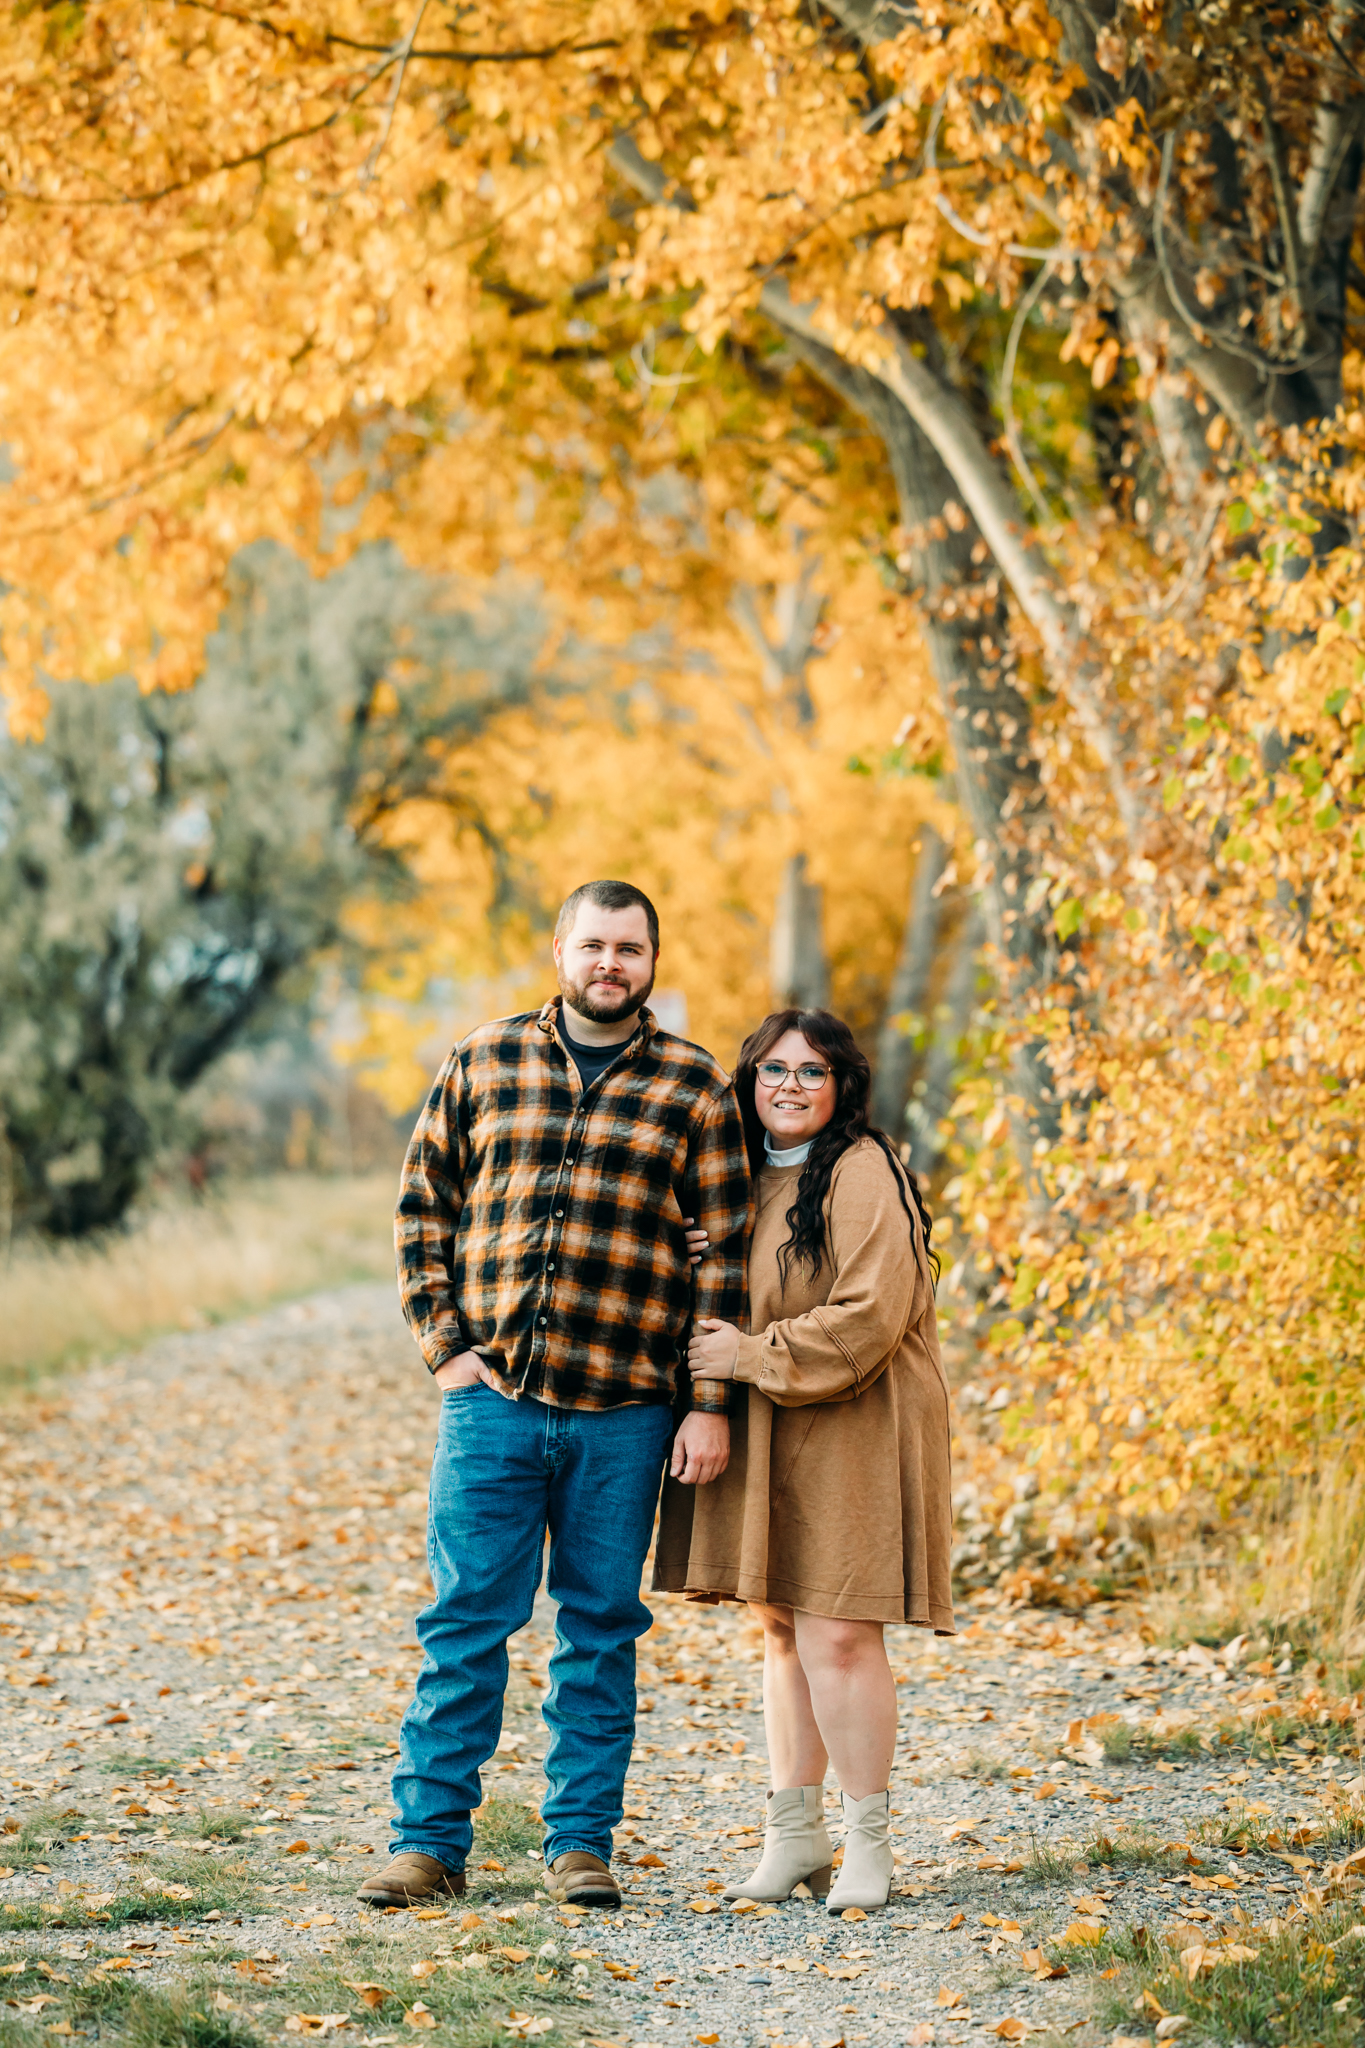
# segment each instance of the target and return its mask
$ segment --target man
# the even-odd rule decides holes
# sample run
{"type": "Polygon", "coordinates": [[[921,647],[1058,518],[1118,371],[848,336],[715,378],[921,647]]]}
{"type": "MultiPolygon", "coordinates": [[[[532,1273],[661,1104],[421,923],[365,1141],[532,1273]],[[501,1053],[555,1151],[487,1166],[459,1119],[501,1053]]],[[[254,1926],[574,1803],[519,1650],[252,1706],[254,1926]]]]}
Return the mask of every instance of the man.
{"type": "Polygon", "coordinates": [[[645,1006],[658,964],[658,919],[649,899],[629,884],[600,880],[575,889],[560,911],[553,943],[561,1000],[479,1028],[455,1048],[437,1079],[406,1156],[396,1231],[403,1310],[443,1396],[430,1499],[428,1552],[435,1597],[417,1620],[423,1656],[392,1785],[398,1810],[389,1867],[360,1888],[363,1901],[394,1906],[461,1893],[482,1766],[497,1748],[508,1667],[506,1639],[529,1620],[549,1528],[548,1588],[559,1607],[547,1700],[545,1883],[555,1897],[580,1905],[619,1906],[621,1895],[608,1867],[635,1730],[635,1641],[651,1624],[638,1593],[670,1436],[672,1476],[695,1485],[718,1476],[729,1456],[728,1390],[686,1377],[686,1330],[693,1317],[740,1319],[749,1174],[739,1106],[728,1078],[709,1054],[661,1029],[645,1006]],[[716,1248],[693,1278],[683,1226],[696,1217],[716,1248]]]}

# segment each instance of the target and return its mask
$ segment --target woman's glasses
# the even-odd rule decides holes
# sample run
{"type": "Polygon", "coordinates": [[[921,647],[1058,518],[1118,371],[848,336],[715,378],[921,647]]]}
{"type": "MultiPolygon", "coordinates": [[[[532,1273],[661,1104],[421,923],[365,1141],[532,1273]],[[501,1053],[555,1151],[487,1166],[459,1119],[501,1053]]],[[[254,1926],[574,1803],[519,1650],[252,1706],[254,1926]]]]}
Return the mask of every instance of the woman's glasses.
{"type": "Polygon", "coordinates": [[[822,1086],[829,1077],[831,1069],[825,1066],[813,1063],[804,1064],[793,1070],[782,1063],[769,1061],[758,1064],[756,1070],[757,1076],[767,1088],[776,1088],[788,1079],[794,1080],[800,1089],[806,1092],[813,1092],[822,1086]]]}

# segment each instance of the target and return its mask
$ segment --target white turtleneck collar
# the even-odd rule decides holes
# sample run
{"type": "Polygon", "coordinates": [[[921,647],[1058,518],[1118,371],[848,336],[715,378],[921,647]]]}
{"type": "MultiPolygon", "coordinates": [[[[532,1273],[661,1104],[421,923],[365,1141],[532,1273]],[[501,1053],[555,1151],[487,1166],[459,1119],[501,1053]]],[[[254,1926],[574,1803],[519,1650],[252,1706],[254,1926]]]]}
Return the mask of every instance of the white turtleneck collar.
{"type": "Polygon", "coordinates": [[[765,1131],[765,1154],[767,1163],[772,1166],[782,1168],[797,1166],[805,1162],[812,1148],[814,1140],[809,1140],[801,1144],[784,1149],[774,1148],[771,1132],[765,1131]]]}

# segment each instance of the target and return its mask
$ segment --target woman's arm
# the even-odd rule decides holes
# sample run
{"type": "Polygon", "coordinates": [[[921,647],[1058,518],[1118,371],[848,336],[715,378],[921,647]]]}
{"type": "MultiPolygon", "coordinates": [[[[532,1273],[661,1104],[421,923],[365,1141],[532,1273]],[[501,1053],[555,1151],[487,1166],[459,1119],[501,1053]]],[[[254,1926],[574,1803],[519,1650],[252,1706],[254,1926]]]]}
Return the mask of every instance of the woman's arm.
{"type": "Polygon", "coordinates": [[[889,1163],[879,1149],[860,1147],[847,1153],[836,1168],[830,1195],[829,1238],[835,1277],[827,1301],[803,1315],[770,1323],[762,1333],[738,1336],[733,1376],[756,1387],[778,1405],[798,1406],[847,1397],[868,1385],[885,1369],[905,1333],[923,1310],[926,1281],[889,1163]]]}

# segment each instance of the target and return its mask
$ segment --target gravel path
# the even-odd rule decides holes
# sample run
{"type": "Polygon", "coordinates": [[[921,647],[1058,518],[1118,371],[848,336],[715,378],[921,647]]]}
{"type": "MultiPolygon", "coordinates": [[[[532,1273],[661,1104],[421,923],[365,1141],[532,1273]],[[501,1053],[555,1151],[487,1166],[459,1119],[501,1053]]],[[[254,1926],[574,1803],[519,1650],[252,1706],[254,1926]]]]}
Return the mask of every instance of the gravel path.
{"type": "MultiPolygon", "coordinates": [[[[462,1920],[362,1915],[349,1895],[386,1841],[387,1773],[416,1655],[411,1620],[425,1593],[424,1495],[437,1406],[386,1287],[357,1287],[158,1344],[8,1411],[0,1441],[0,1596],[9,1700],[0,1747],[3,1826],[12,1834],[36,1810],[79,1814],[77,1837],[0,1881],[0,1903],[70,1924],[4,1933],[5,1957],[130,1958],[129,1934],[99,1921],[100,1902],[137,1886],[154,1899],[166,1856],[237,1857],[251,1897],[208,1918],[144,1922],[131,1960],[155,1985],[206,1959],[284,1977],[376,1930],[399,1957],[451,1957],[462,1920]],[[232,1811],[247,1830],[230,1848],[214,1839],[214,1815],[232,1811]]],[[[956,1640],[889,1631],[903,1724],[893,1789],[900,1886],[885,1914],[835,1921],[814,1900],[736,1913],[717,1902],[720,1888],[755,1861],[764,1790],[760,1641],[742,1612],[655,1599],[656,1627],[641,1645],[642,1716],[620,1840],[627,1910],[576,1924],[533,1896],[538,1865],[523,1847],[478,1872],[473,1910],[580,1953],[579,2005],[562,2013],[551,2040],[636,2044],[979,2041],[1011,2019],[1092,2039],[1085,1970],[1043,1981],[1019,1957],[1067,1928],[1272,1913],[1303,1877],[1284,1855],[1205,1850],[1203,1875],[1141,1861],[1127,1872],[1076,1864],[1084,1845],[1145,1830],[1164,1844],[1248,1801],[1266,1829],[1318,1826],[1336,1765],[1313,1752],[1250,1769],[1244,1757],[1105,1763],[1089,1716],[1200,1727],[1288,1696],[1288,1674],[1228,1671],[1205,1653],[1149,1650],[1130,1606],[1091,1607],[1081,1619],[1021,1608],[988,1593],[967,1608],[956,1640]]],[[[516,1642],[505,1732],[485,1786],[500,1798],[537,1804],[544,1731],[537,1709],[554,1619],[545,1598],[516,1642]]],[[[358,2004],[346,2038],[395,2041],[358,2004]]]]}

